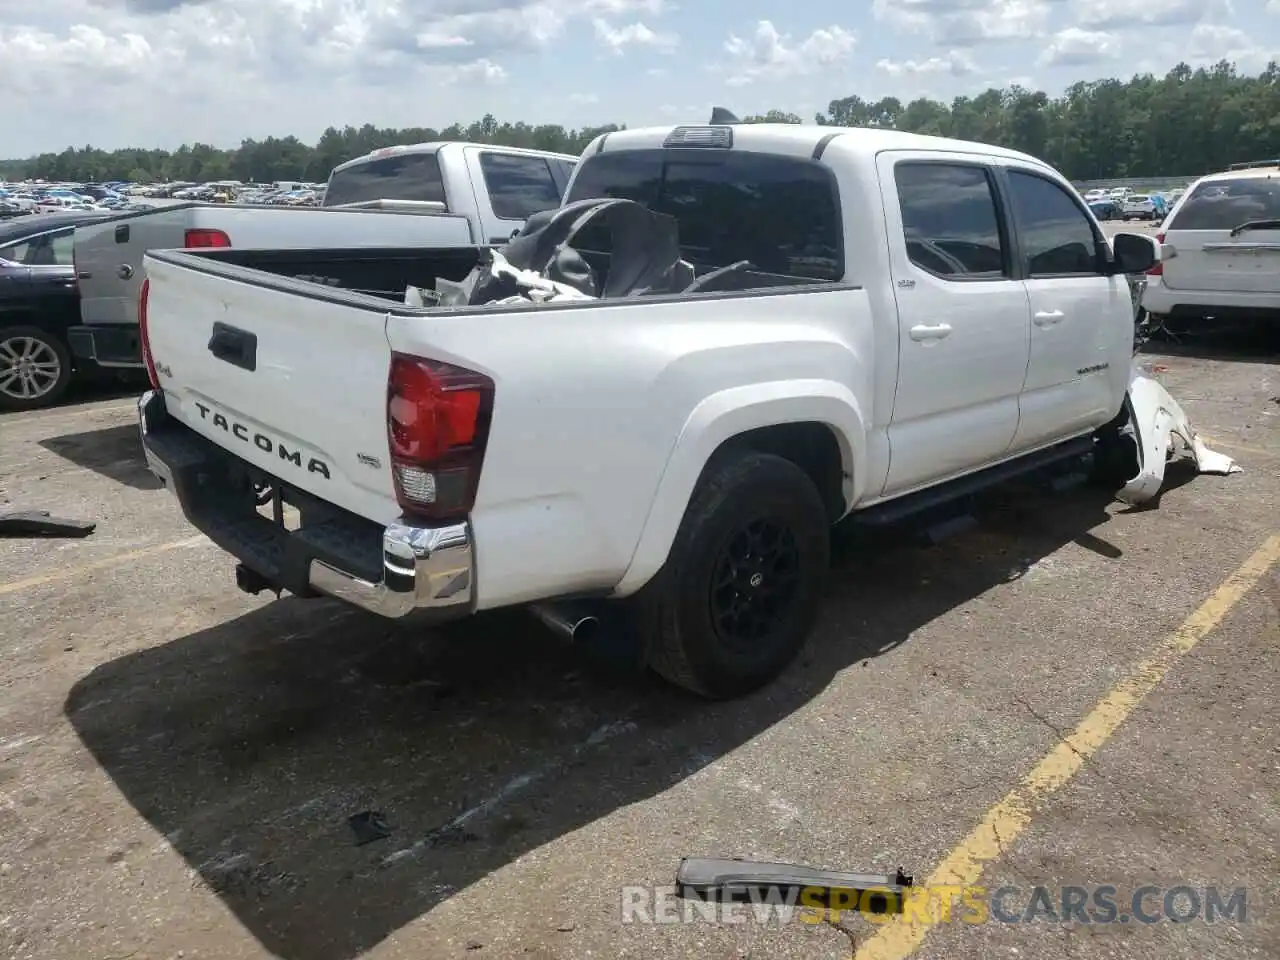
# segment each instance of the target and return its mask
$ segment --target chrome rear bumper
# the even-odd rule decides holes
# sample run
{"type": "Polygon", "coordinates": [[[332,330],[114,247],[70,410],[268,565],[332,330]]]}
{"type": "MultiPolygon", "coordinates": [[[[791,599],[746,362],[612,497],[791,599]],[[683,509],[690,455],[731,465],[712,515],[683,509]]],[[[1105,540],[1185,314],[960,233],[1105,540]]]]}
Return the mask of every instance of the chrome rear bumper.
{"type": "Polygon", "coordinates": [[[385,526],[382,536],[383,578],[378,582],[370,582],[322,560],[311,560],[309,575],[310,586],[320,592],[388,618],[399,618],[419,609],[470,608],[473,594],[473,555],[469,525],[462,523],[441,527],[417,527],[398,522],[385,526]]]}
{"type": "Polygon", "coordinates": [[[379,529],[377,524],[327,505],[323,525],[290,531],[259,515],[253,503],[235,494],[232,473],[252,468],[173,418],[165,410],[163,391],[151,390],[138,399],[140,433],[148,467],[177,499],[188,521],[255,574],[268,589],[286,589],[301,596],[324,594],[384,617],[399,618],[421,609],[461,616],[474,610],[474,555],[470,525],[465,521],[438,526],[415,525],[402,518],[379,529]],[[375,537],[380,539],[380,560],[374,557],[375,537]]]}

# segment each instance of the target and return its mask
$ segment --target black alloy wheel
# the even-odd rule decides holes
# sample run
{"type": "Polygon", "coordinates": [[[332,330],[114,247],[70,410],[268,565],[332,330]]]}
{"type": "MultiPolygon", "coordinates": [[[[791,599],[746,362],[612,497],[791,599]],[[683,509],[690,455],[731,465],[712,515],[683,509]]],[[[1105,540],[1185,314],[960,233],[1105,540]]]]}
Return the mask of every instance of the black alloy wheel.
{"type": "Polygon", "coordinates": [[[663,570],[632,599],[632,609],[648,639],[647,662],[664,679],[707,698],[726,699],[743,696],[776,679],[798,655],[809,637],[822,603],[830,558],[830,522],[817,486],[801,468],[785,458],[747,450],[719,455],[708,465],[689,504],[663,570]]]}

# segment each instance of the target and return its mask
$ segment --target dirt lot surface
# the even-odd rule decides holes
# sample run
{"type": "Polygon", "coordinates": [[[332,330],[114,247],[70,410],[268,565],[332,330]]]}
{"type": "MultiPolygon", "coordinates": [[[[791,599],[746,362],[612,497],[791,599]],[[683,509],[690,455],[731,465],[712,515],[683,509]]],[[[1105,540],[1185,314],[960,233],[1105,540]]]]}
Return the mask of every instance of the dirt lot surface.
{"type": "Polygon", "coordinates": [[[822,623],[803,662],[767,691],[741,702],[706,706],[646,680],[597,677],[524,614],[490,616],[444,632],[379,620],[331,602],[250,597],[234,589],[231,561],[191,529],[142,463],[130,399],[106,399],[0,420],[0,509],[42,509],[99,523],[87,540],[0,540],[0,956],[57,960],[445,958],[849,958],[845,934],[814,923],[643,923],[653,902],[624,917],[623,887],[669,884],[682,855],[739,856],[977,881],[991,892],[1005,885],[1003,916],[1024,914],[1038,887],[1115,885],[1123,917],[1136,887],[1153,886],[1145,911],[1157,914],[1169,887],[1246,889],[1247,915],[1182,923],[985,922],[877,929],[858,917],[849,924],[863,957],[1187,960],[1280,956],[1280,582],[1280,370],[1274,350],[1217,354],[1171,349],[1150,358],[1212,446],[1239,459],[1244,473],[1200,478],[1176,469],[1157,509],[1132,510],[1080,489],[1060,494],[1025,486],[999,491],[982,505],[978,526],[935,547],[844,536],[822,623]],[[384,813],[391,836],[359,846],[347,818],[368,810],[384,813]]]}

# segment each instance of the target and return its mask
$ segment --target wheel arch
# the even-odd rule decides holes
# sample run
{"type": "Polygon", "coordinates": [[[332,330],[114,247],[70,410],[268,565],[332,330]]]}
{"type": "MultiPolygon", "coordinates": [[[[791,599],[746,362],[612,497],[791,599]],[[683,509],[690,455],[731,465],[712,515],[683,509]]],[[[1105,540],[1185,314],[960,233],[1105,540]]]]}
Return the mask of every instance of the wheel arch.
{"type": "Polygon", "coordinates": [[[669,456],[629,565],[613,592],[624,597],[640,589],[663,567],[686,509],[703,474],[713,460],[744,450],[775,454],[798,464],[814,482],[834,523],[861,497],[866,475],[866,429],[861,407],[848,387],[828,380],[776,382],[729,389],[704,399],[689,416],[669,456]]]}

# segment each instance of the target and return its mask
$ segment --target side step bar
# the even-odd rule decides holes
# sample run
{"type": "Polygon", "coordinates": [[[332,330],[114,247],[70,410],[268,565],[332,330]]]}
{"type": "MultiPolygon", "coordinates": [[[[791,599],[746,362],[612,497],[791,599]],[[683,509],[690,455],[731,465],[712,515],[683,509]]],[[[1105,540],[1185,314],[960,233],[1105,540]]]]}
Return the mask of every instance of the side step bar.
{"type": "Polygon", "coordinates": [[[1095,438],[1090,434],[986,469],[929,489],[920,491],[855,513],[846,518],[846,522],[873,527],[889,526],[921,513],[941,507],[994,485],[1072,459],[1090,455],[1094,448],[1095,438]]]}

